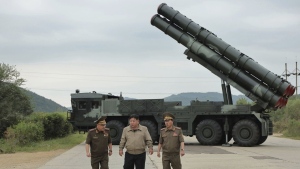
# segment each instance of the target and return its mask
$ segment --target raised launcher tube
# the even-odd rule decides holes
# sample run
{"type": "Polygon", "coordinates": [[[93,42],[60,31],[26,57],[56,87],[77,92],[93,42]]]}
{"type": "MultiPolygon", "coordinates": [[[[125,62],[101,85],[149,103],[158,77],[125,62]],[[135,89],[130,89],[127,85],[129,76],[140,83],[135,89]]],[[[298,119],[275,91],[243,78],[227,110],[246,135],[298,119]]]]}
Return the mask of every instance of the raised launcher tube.
{"type": "Polygon", "coordinates": [[[245,70],[265,84],[278,95],[288,97],[294,94],[296,88],[288,82],[273,73],[254,61],[253,59],[242,53],[219,38],[211,32],[200,26],[196,23],[171,7],[164,3],[162,3],[158,8],[158,13],[168,19],[170,22],[175,24],[183,30],[183,31],[188,33],[198,40],[200,42],[212,49],[223,56],[224,56],[234,63],[243,70],[245,70]]]}
{"type": "Polygon", "coordinates": [[[286,99],[283,98],[277,95],[270,90],[263,84],[253,77],[236,67],[229,61],[224,58],[217,53],[212,50],[199,42],[189,35],[170,23],[166,19],[162,18],[158,15],[154,15],[151,20],[151,24],[155,26],[174,39],[186,47],[192,52],[208,64],[216,68],[218,71],[223,73],[223,74],[243,88],[244,90],[237,89],[244,93],[245,95],[249,95],[248,92],[253,93],[256,97],[249,98],[256,102],[256,98],[262,99],[264,103],[257,102],[262,108],[280,108],[286,105],[286,99]]]}

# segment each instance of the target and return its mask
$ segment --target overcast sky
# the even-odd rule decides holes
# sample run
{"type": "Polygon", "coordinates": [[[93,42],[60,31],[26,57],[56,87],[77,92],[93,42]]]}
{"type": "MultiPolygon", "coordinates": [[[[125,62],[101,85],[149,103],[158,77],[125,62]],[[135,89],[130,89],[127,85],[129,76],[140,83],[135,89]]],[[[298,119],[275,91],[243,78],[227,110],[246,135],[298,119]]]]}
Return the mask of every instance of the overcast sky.
{"type": "MultiPolygon", "coordinates": [[[[111,93],[117,95],[122,92],[123,96],[140,99],[161,98],[174,94],[185,92],[221,92],[220,79],[198,64],[187,59],[183,53],[186,48],[181,45],[155,27],[150,24],[151,17],[157,13],[157,7],[164,2],[215,34],[226,42],[230,44],[276,74],[281,75],[285,70],[285,62],[289,72],[296,72],[296,62],[300,60],[300,0],[250,0],[246,1],[234,0],[201,0],[197,1],[183,0],[167,0],[163,1],[151,0],[35,0],[0,0],[0,62],[16,66],[21,75],[26,81],[23,87],[67,107],[70,107],[70,94],[79,88],[81,92],[111,93]]],[[[296,77],[292,76],[287,79],[294,85],[296,84],[296,77]]],[[[233,94],[241,94],[240,92],[232,88],[233,94]]]]}

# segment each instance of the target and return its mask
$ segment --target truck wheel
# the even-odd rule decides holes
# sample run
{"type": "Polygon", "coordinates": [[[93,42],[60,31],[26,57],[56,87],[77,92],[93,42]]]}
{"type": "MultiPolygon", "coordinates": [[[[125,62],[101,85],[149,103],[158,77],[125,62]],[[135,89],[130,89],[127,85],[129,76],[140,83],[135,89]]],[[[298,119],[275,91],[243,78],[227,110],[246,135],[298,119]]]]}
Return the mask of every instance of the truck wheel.
{"type": "Polygon", "coordinates": [[[259,145],[265,142],[268,137],[269,136],[260,136],[260,138],[257,144],[258,145],[259,145]]]}
{"type": "Polygon", "coordinates": [[[114,120],[107,122],[106,127],[110,129],[110,135],[112,140],[112,144],[114,145],[118,145],[120,142],[120,141],[122,134],[124,126],[125,125],[121,122],[117,120],[114,120]]]}
{"type": "Polygon", "coordinates": [[[208,119],[202,121],[197,125],[196,132],[196,137],[199,143],[203,145],[214,145],[218,144],[221,140],[223,135],[222,130],[222,129],[219,123],[214,120],[208,119]]]}
{"type": "Polygon", "coordinates": [[[236,123],[233,128],[232,133],[234,141],[240,146],[249,147],[253,146],[257,144],[260,138],[260,132],[257,124],[254,122],[250,120],[241,120],[236,123]]]}
{"type": "Polygon", "coordinates": [[[150,135],[152,139],[153,143],[155,143],[157,141],[158,137],[157,125],[153,122],[149,120],[144,120],[140,122],[140,124],[147,127],[150,135]]]}

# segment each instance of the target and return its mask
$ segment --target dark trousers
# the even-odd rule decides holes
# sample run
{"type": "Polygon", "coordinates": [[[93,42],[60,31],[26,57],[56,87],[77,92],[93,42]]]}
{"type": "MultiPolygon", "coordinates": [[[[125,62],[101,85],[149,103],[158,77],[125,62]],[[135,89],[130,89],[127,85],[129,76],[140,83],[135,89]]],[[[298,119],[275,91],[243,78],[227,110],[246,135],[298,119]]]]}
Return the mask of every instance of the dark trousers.
{"type": "Polygon", "coordinates": [[[108,154],[105,154],[105,155],[93,157],[91,157],[91,163],[92,169],[99,169],[99,163],[101,167],[100,169],[109,169],[108,164],[109,159],[108,158],[108,154]]]}
{"type": "Polygon", "coordinates": [[[146,153],[147,152],[145,152],[141,154],[129,154],[127,151],[125,154],[125,159],[123,168],[126,169],[134,169],[134,165],[136,168],[137,169],[145,169],[146,153]]]}

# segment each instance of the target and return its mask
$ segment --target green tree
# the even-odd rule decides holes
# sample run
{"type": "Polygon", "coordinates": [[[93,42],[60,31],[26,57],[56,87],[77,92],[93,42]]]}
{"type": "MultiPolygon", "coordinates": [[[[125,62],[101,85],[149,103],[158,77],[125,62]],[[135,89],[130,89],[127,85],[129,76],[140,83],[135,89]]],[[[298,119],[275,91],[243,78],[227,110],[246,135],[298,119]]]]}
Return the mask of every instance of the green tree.
{"type": "Polygon", "coordinates": [[[6,82],[12,84],[14,84],[16,86],[20,86],[26,81],[22,78],[20,78],[20,73],[16,70],[15,66],[11,66],[7,64],[3,63],[0,63],[0,81],[2,82],[6,82]]]}
{"type": "Polygon", "coordinates": [[[236,105],[245,105],[252,104],[248,102],[246,98],[243,97],[241,98],[236,101],[236,105]]]}
{"type": "Polygon", "coordinates": [[[15,66],[11,66],[7,64],[1,63],[0,64],[0,139],[3,135],[3,134],[7,127],[17,124],[18,120],[24,116],[31,114],[33,111],[30,101],[30,100],[20,87],[25,80],[22,78],[20,78],[20,73],[16,70],[15,66]]]}

